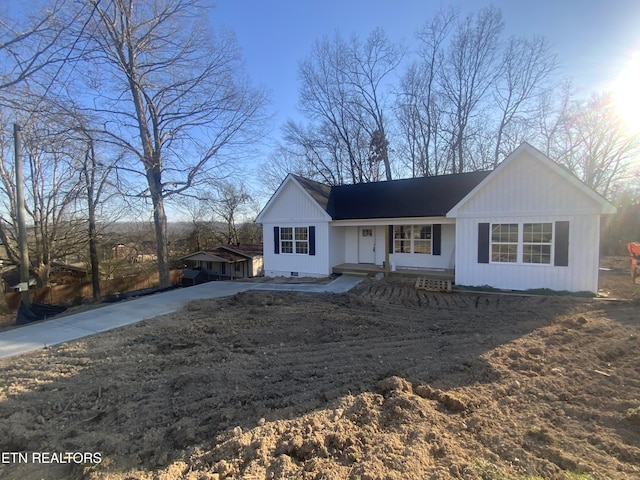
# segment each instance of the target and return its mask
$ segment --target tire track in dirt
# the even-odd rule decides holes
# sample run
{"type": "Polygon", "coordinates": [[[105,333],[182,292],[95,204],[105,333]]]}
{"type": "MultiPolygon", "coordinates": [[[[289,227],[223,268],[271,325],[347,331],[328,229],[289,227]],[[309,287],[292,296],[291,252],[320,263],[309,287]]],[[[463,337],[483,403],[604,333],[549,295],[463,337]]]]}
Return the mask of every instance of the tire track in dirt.
{"type": "Polygon", "coordinates": [[[417,290],[408,285],[399,287],[395,285],[387,285],[383,280],[376,284],[370,282],[357,289],[362,298],[375,302],[413,306],[421,308],[433,308],[455,310],[467,310],[471,308],[482,310],[488,310],[501,312],[514,310],[532,312],[550,303],[560,306],[569,303],[575,303],[576,298],[537,296],[512,294],[508,295],[492,294],[481,294],[470,292],[464,292],[442,293],[417,290]]]}
{"type": "MultiPolygon", "coordinates": [[[[334,405],[347,395],[373,395],[380,380],[393,375],[407,379],[415,386],[425,383],[440,389],[480,387],[515,371],[528,375],[537,359],[528,359],[527,352],[514,359],[504,352],[505,369],[498,369],[487,360],[489,352],[551,325],[578,301],[540,297],[507,297],[470,293],[438,293],[414,290],[413,286],[368,280],[349,293],[336,295],[300,293],[246,292],[224,299],[194,302],[181,312],[34,354],[27,363],[13,364],[5,378],[5,402],[0,405],[0,418],[11,420],[15,433],[0,443],[0,448],[18,450],[71,448],[75,446],[98,450],[116,461],[114,469],[123,472],[142,464],[148,470],[164,465],[193,444],[209,448],[238,426],[243,431],[260,423],[298,417],[334,405]]],[[[617,358],[613,349],[602,358],[617,358]]],[[[570,343],[569,333],[559,341],[570,343]]]]}

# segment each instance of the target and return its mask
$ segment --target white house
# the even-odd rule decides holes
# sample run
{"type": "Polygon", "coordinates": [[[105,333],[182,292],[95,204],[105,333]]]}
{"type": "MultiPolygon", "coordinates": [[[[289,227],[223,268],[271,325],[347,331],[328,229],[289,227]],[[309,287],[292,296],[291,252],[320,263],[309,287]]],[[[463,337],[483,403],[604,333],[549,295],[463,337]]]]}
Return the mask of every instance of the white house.
{"type": "Polygon", "coordinates": [[[616,212],[610,203],[563,168],[525,142],[494,170],[411,179],[331,187],[294,175],[288,175],[256,219],[263,227],[265,276],[324,276],[345,270],[345,265],[360,266],[371,271],[403,270],[450,273],[456,284],[518,290],[545,288],[559,290],[596,292],[598,287],[600,216],[616,212]]]}

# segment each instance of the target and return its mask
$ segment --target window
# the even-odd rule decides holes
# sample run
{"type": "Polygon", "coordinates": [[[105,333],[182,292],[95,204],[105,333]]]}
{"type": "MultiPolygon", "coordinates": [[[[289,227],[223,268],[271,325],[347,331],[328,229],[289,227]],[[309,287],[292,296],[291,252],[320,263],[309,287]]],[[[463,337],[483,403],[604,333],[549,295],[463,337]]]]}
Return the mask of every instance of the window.
{"type": "Polygon", "coordinates": [[[549,223],[497,224],[492,224],[490,237],[491,247],[491,262],[502,263],[552,264],[553,223],[549,223]]]}
{"type": "Polygon", "coordinates": [[[517,262],[518,248],[518,224],[493,224],[491,231],[491,258],[492,262],[501,262],[513,263],[517,262]]]}
{"type": "Polygon", "coordinates": [[[394,253],[411,253],[411,226],[394,226],[394,253]]]}
{"type": "Polygon", "coordinates": [[[432,225],[401,225],[399,226],[394,226],[394,253],[405,253],[430,254],[432,245],[432,225]]]}
{"type": "Polygon", "coordinates": [[[361,231],[362,238],[363,237],[372,237],[373,235],[373,229],[369,228],[363,228],[361,231]]]}
{"type": "Polygon", "coordinates": [[[525,223],[523,226],[523,263],[551,264],[551,252],[553,232],[552,223],[525,223]]]}
{"type": "Polygon", "coordinates": [[[413,226],[413,239],[414,243],[413,248],[414,253],[418,253],[427,254],[431,253],[431,225],[424,225],[420,226],[413,226]]]}
{"type": "Polygon", "coordinates": [[[295,244],[295,254],[308,254],[309,250],[308,245],[309,247],[308,238],[308,227],[295,227],[295,239],[294,237],[295,244]]]}
{"type": "Polygon", "coordinates": [[[280,240],[281,244],[280,251],[283,253],[293,253],[293,227],[281,227],[280,230],[280,240]]]}
{"type": "Polygon", "coordinates": [[[291,254],[309,254],[309,234],[308,227],[282,227],[279,229],[280,235],[280,252],[284,254],[288,253],[291,254]]]}

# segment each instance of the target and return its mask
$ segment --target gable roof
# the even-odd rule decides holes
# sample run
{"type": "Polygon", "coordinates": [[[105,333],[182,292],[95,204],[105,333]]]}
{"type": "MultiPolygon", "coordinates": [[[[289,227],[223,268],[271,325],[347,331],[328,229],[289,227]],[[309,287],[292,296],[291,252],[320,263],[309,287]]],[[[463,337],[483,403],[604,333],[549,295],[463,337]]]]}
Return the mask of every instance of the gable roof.
{"type": "Polygon", "coordinates": [[[326,211],[332,189],[330,186],[322,183],[305,178],[291,173],[291,177],[295,178],[302,188],[326,211]]]}
{"type": "Polygon", "coordinates": [[[382,218],[443,217],[455,217],[459,209],[490,181],[525,151],[530,153],[540,162],[550,168],[570,184],[576,187],[600,206],[602,213],[615,213],[615,208],[607,200],[541,152],[525,142],[515,150],[493,171],[481,171],[426,177],[336,186],[332,187],[294,174],[289,174],[255,221],[260,222],[269,205],[288,181],[293,181],[333,220],[354,220],[382,218]]]}
{"type": "Polygon", "coordinates": [[[263,244],[239,244],[237,245],[224,245],[217,247],[217,248],[232,252],[248,258],[258,257],[263,255],[263,244]]]}
{"type": "Polygon", "coordinates": [[[257,216],[255,220],[256,223],[262,223],[264,217],[266,216],[278,197],[285,189],[288,184],[293,184],[303,192],[313,204],[318,206],[323,215],[327,220],[331,220],[326,210],[331,188],[330,186],[293,174],[289,173],[285,178],[277,189],[257,216]]]}
{"type": "Polygon", "coordinates": [[[214,248],[199,251],[180,258],[180,260],[185,260],[192,259],[195,257],[201,257],[200,260],[203,260],[217,262],[225,262],[229,263],[242,261],[263,255],[263,249],[262,244],[243,244],[241,245],[221,245],[214,248]]]}
{"type": "Polygon", "coordinates": [[[601,209],[601,213],[606,214],[616,213],[616,209],[611,203],[598,193],[584,183],[573,174],[527,142],[524,142],[510,154],[491,172],[491,178],[485,178],[475,186],[447,212],[447,216],[451,217],[455,217],[462,206],[477,194],[478,191],[485,187],[490,180],[498,175],[526,151],[529,154],[544,166],[550,169],[595,202],[601,209]]]}
{"type": "Polygon", "coordinates": [[[332,187],[326,210],[334,220],[411,217],[434,217],[443,216],[491,172],[485,171],[466,173],[357,184],[332,187]]]}

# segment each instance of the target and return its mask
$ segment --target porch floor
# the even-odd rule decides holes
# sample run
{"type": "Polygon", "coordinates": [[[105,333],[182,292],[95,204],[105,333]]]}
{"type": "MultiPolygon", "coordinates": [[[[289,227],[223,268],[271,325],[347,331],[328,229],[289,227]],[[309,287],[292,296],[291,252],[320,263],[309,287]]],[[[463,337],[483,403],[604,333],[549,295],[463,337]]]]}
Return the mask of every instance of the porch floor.
{"type": "MultiPolygon", "coordinates": [[[[455,273],[453,269],[434,269],[414,267],[397,267],[395,271],[389,271],[389,275],[406,275],[419,276],[436,279],[447,280],[453,282],[455,278],[455,273]]],[[[386,273],[382,266],[371,264],[344,263],[334,266],[332,270],[334,274],[354,274],[375,276],[378,273],[386,273]]]]}

